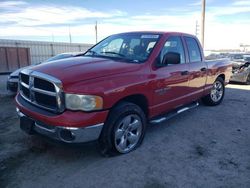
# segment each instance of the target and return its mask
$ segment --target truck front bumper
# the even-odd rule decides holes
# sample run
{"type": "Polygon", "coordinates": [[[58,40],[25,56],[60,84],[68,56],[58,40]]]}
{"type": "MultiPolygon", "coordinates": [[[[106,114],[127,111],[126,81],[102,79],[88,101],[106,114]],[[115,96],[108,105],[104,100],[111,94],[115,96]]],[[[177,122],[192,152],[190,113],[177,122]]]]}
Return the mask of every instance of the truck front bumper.
{"type": "Polygon", "coordinates": [[[98,139],[101,133],[104,123],[101,123],[81,128],[79,127],[71,127],[53,126],[47,125],[41,122],[35,120],[29,117],[24,114],[17,108],[17,112],[20,119],[20,126],[22,130],[29,134],[37,133],[48,137],[52,139],[53,139],[67,143],[83,143],[93,141],[98,139]]]}
{"type": "Polygon", "coordinates": [[[18,94],[16,97],[17,112],[20,118],[20,125],[23,130],[28,133],[37,133],[51,138],[57,140],[62,141],[68,143],[81,143],[93,141],[98,139],[100,135],[105,121],[108,115],[109,110],[106,110],[88,113],[80,111],[66,111],[60,114],[54,114],[47,111],[41,109],[31,104],[25,100],[18,94]]]}

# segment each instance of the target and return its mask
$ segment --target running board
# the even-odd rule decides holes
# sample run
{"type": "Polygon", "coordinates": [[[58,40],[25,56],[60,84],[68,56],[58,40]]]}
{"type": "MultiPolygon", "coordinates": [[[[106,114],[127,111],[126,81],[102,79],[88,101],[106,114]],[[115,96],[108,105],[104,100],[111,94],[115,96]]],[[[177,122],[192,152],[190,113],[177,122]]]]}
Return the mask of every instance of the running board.
{"type": "Polygon", "coordinates": [[[199,106],[199,103],[198,102],[194,102],[189,104],[176,109],[164,115],[158,116],[157,117],[152,119],[151,121],[150,119],[150,123],[155,124],[157,124],[166,120],[168,120],[174,117],[179,114],[191,109],[195,108],[199,106]]]}

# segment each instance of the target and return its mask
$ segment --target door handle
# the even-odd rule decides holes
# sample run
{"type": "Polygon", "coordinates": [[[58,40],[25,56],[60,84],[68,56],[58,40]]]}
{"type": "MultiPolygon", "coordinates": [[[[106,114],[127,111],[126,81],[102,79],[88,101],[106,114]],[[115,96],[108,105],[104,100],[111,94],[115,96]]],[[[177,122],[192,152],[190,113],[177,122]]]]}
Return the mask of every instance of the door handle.
{"type": "Polygon", "coordinates": [[[206,71],[208,69],[204,67],[199,70],[201,71],[206,71]]]}
{"type": "Polygon", "coordinates": [[[183,75],[188,75],[189,73],[189,71],[183,71],[182,70],[181,75],[185,76],[183,75]]]}

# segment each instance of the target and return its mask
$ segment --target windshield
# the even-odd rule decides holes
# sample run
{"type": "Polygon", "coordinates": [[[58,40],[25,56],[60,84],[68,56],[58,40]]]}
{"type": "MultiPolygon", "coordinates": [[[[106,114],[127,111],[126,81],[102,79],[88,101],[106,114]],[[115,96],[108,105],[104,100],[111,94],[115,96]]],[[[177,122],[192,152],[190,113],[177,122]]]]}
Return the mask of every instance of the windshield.
{"type": "Polygon", "coordinates": [[[72,54],[61,54],[54,56],[46,60],[45,62],[48,62],[61,59],[72,57],[72,54]]]}
{"type": "Polygon", "coordinates": [[[156,34],[152,34],[132,33],[128,33],[124,34],[120,34],[111,36],[105,39],[99,43],[91,49],[84,55],[89,56],[94,56],[108,58],[116,58],[118,59],[127,61],[137,63],[143,62],[147,60],[153,49],[160,37],[160,35],[156,34]]]}

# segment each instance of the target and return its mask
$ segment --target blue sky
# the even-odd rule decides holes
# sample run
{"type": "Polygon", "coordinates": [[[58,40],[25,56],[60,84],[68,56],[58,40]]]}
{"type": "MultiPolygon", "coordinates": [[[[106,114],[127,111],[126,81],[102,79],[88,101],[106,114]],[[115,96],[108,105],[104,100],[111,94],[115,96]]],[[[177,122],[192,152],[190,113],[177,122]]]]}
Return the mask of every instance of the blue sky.
{"type": "MultiPolygon", "coordinates": [[[[15,1],[0,0],[0,38],[27,40],[62,41],[69,42],[69,30],[70,30],[73,42],[90,43],[95,43],[95,37],[94,22],[98,21],[98,38],[99,40],[111,34],[128,31],[142,30],[179,31],[195,34],[195,30],[196,20],[200,24],[201,12],[201,0],[180,0],[176,1],[170,0],[156,0],[152,1],[140,0],[127,0],[119,1],[111,0],[107,1],[95,0],[24,0],[15,1]]],[[[206,31],[205,45],[206,49],[233,48],[238,48],[240,43],[245,43],[250,44],[250,39],[249,35],[250,31],[250,0],[207,0],[206,31]]]]}

